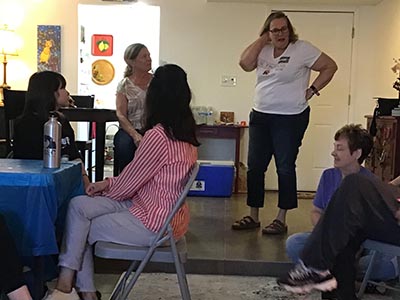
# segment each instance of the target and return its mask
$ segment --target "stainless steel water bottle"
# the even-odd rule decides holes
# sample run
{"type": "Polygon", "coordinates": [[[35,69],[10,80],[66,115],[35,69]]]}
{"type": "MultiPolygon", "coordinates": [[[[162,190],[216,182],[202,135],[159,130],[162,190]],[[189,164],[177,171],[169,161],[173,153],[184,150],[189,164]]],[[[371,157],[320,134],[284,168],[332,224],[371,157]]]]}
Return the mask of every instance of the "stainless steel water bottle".
{"type": "Polygon", "coordinates": [[[60,168],[61,156],[61,123],[57,121],[57,118],[55,114],[51,114],[48,121],[44,125],[44,133],[43,144],[44,142],[43,151],[43,160],[45,168],[60,168]]]}

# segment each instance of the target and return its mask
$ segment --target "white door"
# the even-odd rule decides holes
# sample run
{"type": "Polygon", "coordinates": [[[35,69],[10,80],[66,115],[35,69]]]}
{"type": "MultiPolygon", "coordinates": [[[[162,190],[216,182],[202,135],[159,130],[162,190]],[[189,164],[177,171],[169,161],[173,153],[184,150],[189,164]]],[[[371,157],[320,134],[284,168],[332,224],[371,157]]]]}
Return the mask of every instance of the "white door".
{"type": "MultiPolygon", "coordinates": [[[[332,167],[333,163],[331,155],[334,134],[339,128],[348,123],[352,48],[353,13],[339,12],[309,12],[287,11],[286,13],[299,35],[299,38],[309,41],[335,60],[339,68],[330,84],[322,90],[319,97],[313,97],[310,103],[311,109],[310,122],[304,138],[297,161],[297,188],[301,191],[315,191],[321,174],[324,169],[332,167]]],[[[277,189],[277,179],[275,166],[273,162],[267,172],[266,189],[277,189]]],[[[311,79],[311,83],[316,76],[314,72],[311,79]]]]}

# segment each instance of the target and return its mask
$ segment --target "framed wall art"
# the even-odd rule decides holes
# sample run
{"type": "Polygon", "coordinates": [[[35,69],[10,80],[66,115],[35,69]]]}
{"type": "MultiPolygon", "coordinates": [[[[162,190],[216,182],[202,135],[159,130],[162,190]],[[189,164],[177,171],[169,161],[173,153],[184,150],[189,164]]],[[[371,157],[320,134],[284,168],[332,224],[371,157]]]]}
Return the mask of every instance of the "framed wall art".
{"type": "Polygon", "coordinates": [[[95,60],[92,64],[92,81],[98,85],[105,85],[109,83],[113,80],[115,74],[115,70],[113,65],[112,64],[112,63],[107,60],[103,59],[95,60]]]}
{"type": "Polygon", "coordinates": [[[92,37],[92,43],[91,47],[93,56],[112,56],[113,52],[113,37],[112,35],[100,34],[93,34],[92,37]]]}
{"type": "Polygon", "coordinates": [[[61,26],[57,25],[38,25],[37,32],[37,67],[38,71],[51,70],[49,71],[61,72],[61,26]]]}

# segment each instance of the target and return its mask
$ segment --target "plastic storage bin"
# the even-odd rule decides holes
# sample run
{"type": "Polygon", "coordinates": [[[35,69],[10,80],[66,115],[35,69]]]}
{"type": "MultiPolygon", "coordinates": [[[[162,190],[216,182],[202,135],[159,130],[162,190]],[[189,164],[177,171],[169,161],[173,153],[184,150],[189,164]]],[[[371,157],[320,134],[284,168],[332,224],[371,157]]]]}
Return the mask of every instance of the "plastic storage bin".
{"type": "Polygon", "coordinates": [[[198,161],[200,165],[200,168],[192,187],[189,192],[188,196],[199,196],[222,197],[230,197],[232,193],[233,182],[234,176],[234,161],[198,161]]]}

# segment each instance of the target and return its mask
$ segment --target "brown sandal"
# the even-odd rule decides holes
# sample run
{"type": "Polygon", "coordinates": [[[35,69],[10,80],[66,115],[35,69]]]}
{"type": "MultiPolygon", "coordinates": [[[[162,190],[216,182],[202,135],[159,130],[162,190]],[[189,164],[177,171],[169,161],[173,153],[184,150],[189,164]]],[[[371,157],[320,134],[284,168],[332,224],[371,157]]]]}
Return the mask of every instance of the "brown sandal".
{"type": "Polygon", "coordinates": [[[282,223],[280,220],[276,219],[272,221],[273,222],[264,228],[262,229],[262,233],[265,234],[270,234],[274,235],[283,234],[287,233],[288,228],[286,224],[282,223]]]}
{"type": "Polygon", "coordinates": [[[233,224],[232,225],[232,229],[235,230],[242,230],[259,228],[260,226],[260,222],[256,222],[251,216],[246,216],[241,219],[241,220],[233,222],[235,223],[233,224]]]}

